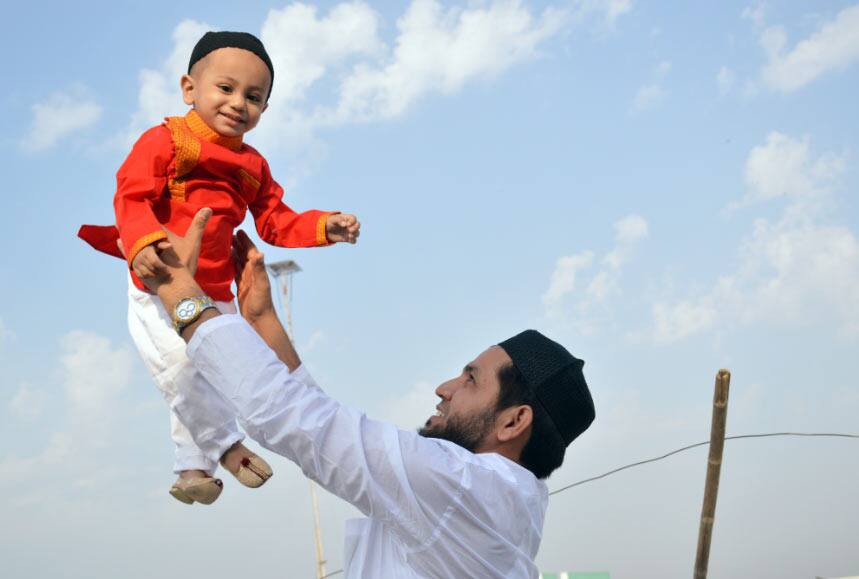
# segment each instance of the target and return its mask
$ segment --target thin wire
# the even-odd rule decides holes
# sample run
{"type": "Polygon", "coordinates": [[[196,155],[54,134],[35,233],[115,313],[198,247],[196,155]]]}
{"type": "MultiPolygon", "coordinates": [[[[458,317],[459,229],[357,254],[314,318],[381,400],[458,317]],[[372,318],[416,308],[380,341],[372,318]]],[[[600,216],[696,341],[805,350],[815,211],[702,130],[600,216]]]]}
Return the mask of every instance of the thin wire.
{"type": "MultiPolygon", "coordinates": [[[[582,480],[548,493],[550,496],[580,485],[607,477],[612,474],[637,466],[658,461],[687,450],[710,444],[710,441],[705,441],[686,446],[672,451],[661,456],[626,465],[597,476],[582,480]]],[[[726,436],[725,440],[787,436],[810,437],[838,437],[859,439],[859,435],[854,434],[836,433],[808,433],[786,432],[753,434],[726,436]]],[[[342,568],[323,576],[323,579],[327,579],[343,572],[342,568]]]]}
{"type": "MultiPolygon", "coordinates": [[[[552,491],[547,494],[550,496],[583,484],[601,479],[621,471],[637,466],[658,461],[687,450],[710,444],[710,441],[704,441],[679,448],[660,456],[629,464],[612,470],[600,475],[582,480],[552,491]]],[[[782,436],[817,437],[838,437],[859,439],[859,435],[838,433],[809,433],[787,432],[777,432],[775,433],[752,434],[742,435],[726,436],[725,440],[752,438],[758,438],[782,436]]]]}

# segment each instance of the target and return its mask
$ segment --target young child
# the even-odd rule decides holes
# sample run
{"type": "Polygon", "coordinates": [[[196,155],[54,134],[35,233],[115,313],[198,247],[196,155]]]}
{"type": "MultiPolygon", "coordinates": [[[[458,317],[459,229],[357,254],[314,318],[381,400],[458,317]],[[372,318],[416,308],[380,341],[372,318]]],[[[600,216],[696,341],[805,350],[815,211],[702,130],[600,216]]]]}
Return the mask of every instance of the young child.
{"type": "MultiPolygon", "coordinates": [[[[193,107],[185,117],[172,117],[142,134],[118,172],[115,198],[116,226],[82,226],[78,235],[96,249],[121,258],[123,251],[130,267],[128,324],[132,337],[156,383],[170,405],[203,378],[185,356],[185,344],[173,328],[179,314],[166,312],[157,297],[147,292],[142,281],[166,273],[157,247],[167,238],[162,226],[182,236],[199,209],[207,207],[213,211],[207,225],[195,280],[222,312],[236,313],[231,286],[235,275],[231,254],[232,231],[241,224],[249,209],[259,234],[267,243],[284,247],[322,246],[340,242],[355,243],[361,226],[354,215],[312,210],[297,214],[282,202],[283,189],[272,179],[267,162],[256,150],[242,142],[244,134],[254,128],[265,110],[273,81],[273,65],[261,42],[251,34],[234,32],[207,32],[192,51],[187,74],[181,77],[182,100],[193,107]]],[[[234,416],[223,399],[209,397],[214,423],[191,436],[179,417],[171,411],[172,437],[176,446],[174,472],[180,474],[169,493],[181,502],[210,504],[219,496],[223,483],[212,476],[219,462],[246,486],[255,487],[264,483],[273,473],[265,461],[244,447],[234,416]]]]}

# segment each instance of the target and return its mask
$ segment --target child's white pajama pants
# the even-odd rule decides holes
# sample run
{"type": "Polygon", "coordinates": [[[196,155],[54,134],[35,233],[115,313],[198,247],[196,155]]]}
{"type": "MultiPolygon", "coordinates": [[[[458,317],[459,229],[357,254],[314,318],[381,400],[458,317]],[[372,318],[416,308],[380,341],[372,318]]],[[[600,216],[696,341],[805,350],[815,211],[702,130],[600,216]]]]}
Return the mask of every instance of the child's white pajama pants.
{"type": "MultiPolygon", "coordinates": [[[[157,386],[170,406],[171,434],[176,447],[175,451],[174,472],[197,469],[213,474],[223,453],[233,445],[244,438],[237,428],[235,414],[214,388],[208,387],[204,379],[186,356],[186,342],[173,330],[171,318],[158,297],[139,290],[129,278],[129,299],[128,322],[131,336],[157,386]],[[205,417],[209,424],[204,424],[197,420],[193,435],[182,423],[173,410],[176,401],[193,389],[200,404],[207,407],[207,411],[200,414],[205,417]]],[[[236,313],[235,305],[231,302],[214,302],[221,313],[236,313]]]]}

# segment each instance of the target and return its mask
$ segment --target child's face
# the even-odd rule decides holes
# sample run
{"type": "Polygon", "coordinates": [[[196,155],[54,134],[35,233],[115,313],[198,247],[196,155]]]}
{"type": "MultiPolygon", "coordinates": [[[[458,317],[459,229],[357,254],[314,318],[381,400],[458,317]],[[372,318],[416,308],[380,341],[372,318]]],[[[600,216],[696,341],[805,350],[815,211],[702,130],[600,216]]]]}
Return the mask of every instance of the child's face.
{"type": "Polygon", "coordinates": [[[255,127],[267,105],[267,100],[271,79],[268,69],[261,59],[249,51],[237,48],[221,48],[212,52],[194,65],[190,75],[183,75],[181,82],[184,103],[192,106],[207,125],[222,136],[231,137],[241,136],[255,127]]]}

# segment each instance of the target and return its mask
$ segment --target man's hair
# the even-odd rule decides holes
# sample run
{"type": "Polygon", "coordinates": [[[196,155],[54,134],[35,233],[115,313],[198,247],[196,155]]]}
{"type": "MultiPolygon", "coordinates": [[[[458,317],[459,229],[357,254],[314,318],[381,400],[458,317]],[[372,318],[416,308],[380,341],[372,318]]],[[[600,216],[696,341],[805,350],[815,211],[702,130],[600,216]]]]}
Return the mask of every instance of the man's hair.
{"type": "Polygon", "coordinates": [[[566,446],[546,411],[516,366],[509,362],[498,370],[499,393],[495,411],[499,412],[513,406],[526,405],[531,406],[533,418],[530,437],[523,449],[519,463],[534,474],[539,479],[545,479],[563,463],[566,446]]]}

